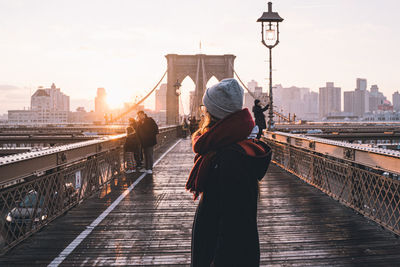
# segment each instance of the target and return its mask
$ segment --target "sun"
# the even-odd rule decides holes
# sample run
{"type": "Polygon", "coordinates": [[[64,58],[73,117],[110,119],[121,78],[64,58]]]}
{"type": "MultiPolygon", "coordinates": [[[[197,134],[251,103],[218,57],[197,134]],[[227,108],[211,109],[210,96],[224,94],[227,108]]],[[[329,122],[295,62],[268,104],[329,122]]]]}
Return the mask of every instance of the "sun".
{"type": "Polygon", "coordinates": [[[122,97],[118,94],[107,94],[107,103],[109,108],[112,109],[121,108],[123,106],[124,98],[122,97]]]}

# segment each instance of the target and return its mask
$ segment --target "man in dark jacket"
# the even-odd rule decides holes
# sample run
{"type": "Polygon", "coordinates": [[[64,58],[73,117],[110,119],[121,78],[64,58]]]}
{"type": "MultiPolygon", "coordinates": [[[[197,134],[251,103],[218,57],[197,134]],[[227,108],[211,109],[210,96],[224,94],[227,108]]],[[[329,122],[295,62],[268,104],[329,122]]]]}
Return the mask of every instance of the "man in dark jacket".
{"type": "Polygon", "coordinates": [[[254,101],[254,105],[252,110],[254,114],[255,122],[259,129],[259,134],[258,132],[257,139],[258,139],[261,137],[263,130],[267,128],[266,125],[265,116],[263,112],[264,112],[269,108],[269,104],[268,104],[263,108],[262,109],[261,103],[259,99],[257,99],[254,101]]]}
{"type": "Polygon", "coordinates": [[[145,114],[144,111],[139,111],[137,114],[139,118],[138,124],[138,128],[140,139],[144,154],[145,166],[146,172],[150,174],[152,173],[153,163],[153,148],[157,143],[156,135],[160,132],[157,125],[153,119],[145,114]]]}

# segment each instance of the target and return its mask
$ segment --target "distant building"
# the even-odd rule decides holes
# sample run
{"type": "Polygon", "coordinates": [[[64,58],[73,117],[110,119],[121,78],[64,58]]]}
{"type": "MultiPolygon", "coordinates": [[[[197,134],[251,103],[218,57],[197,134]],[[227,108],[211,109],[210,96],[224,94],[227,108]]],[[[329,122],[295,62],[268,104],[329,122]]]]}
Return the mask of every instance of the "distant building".
{"type": "Polygon", "coordinates": [[[68,119],[68,115],[70,107],[69,96],[68,96],[61,92],[60,88],[57,88],[53,82],[50,88],[39,87],[34,93],[31,97],[31,106],[30,110],[9,110],[8,112],[9,124],[48,124],[67,123],[68,119]]]}
{"type": "Polygon", "coordinates": [[[349,114],[354,115],[354,91],[345,91],[344,94],[344,112],[349,114]]]}
{"type": "Polygon", "coordinates": [[[252,81],[248,82],[247,86],[250,91],[254,92],[256,88],[257,86],[258,88],[258,83],[254,80],[250,80],[252,81]]]}
{"type": "Polygon", "coordinates": [[[400,95],[399,91],[397,91],[392,95],[393,109],[396,111],[400,111],[400,95]]]}
{"type": "Polygon", "coordinates": [[[357,88],[354,92],[354,115],[361,117],[367,112],[369,111],[369,92],[366,90],[362,90],[357,88]]]}
{"type": "Polygon", "coordinates": [[[38,113],[30,110],[8,110],[8,123],[14,125],[23,125],[32,124],[35,120],[37,123],[38,117],[38,113]]]}
{"type": "Polygon", "coordinates": [[[357,78],[356,83],[356,89],[357,89],[365,91],[367,88],[367,79],[359,78],[357,78]]]}
{"type": "Polygon", "coordinates": [[[50,88],[39,87],[37,91],[31,96],[31,109],[41,111],[62,111],[69,112],[70,106],[70,100],[68,96],[61,92],[60,88],[56,88],[55,84],[53,83],[50,88]]]}
{"type": "Polygon", "coordinates": [[[316,92],[310,91],[309,93],[304,96],[304,104],[303,109],[304,115],[300,116],[299,117],[299,118],[310,119],[316,119],[318,118],[319,104],[319,94],[316,92]]]}
{"type": "Polygon", "coordinates": [[[251,96],[249,92],[245,91],[244,99],[244,103],[243,108],[248,108],[251,114],[254,115],[252,112],[252,109],[254,105],[254,101],[255,99],[259,99],[264,106],[268,103],[268,94],[262,92],[262,87],[258,86],[258,84],[256,81],[252,80],[253,81],[248,82],[247,87],[255,97],[251,96]]]}
{"type": "Polygon", "coordinates": [[[385,96],[384,96],[382,92],[379,92],[379,89],[377,85],[372,85],[370,90],[369,97],[369,111],[372,112],[377,111],[379,105],[383,105],[386,100],[387,100],[385,96]]]}
{"type": "Polygon", "coordinates": [[[393,105],[391,105],[390,101],[386,100],[381,103],[383,104],[378,105],[378,110],[381,111],[393,111],[393,105]]]}
{"type": "Polygon", "coordinates": [[[162,83],[160,87],[155,93],[155,105],[156,111],[165,111],[166,109],[166,101],[167,89],[167,85],[165,82],[163,85],[162,83]]]}
{"type": "Polygon", "coordinates": [[[372,113],[368,113],[364,115],[363,121],[373,121],[377,122],[382,121],[391,121],[400,122],[400,112],[386,111],[379,111],[381,112],[372,113]]]}
{"type": "Polygon", "coordinates": [[[341,111],[341,88],[339,87],[334,87],[334,83],[332,82],[327,82],[325,87],[323,87],[319,88],[319,114],[320,118],[326,117],[328,114],[332,113],[336,113],[341,111]]]}
{"type": "Polygon", "coordinates": [[[8,114],[4,114],[0,115],[0,121],[7,121],[8,119],[8,114]]]}
{"type": "Polygon", "coordinates": [[[290,87],[284,87],[279,84],[273,87],[273,92],[274,110],[278,112],[287,117],[290,115],[291,119],[295,114],[297,119],[301,119],[312,120],[318,119],[319,96],[317,92],[313,92],[308,88],[292,86],[290,87]]]}
{"type": "Polygon", "coordinates": [[[106,92],[104,88],[98,88],[97,90],[97,94],[95,98],[95,112],[101,119],[109,110],[107,103],[107,96],[106,92]]]}
{"type": "Polygon", "coordinates": [[[71,123],[91,123],[96,120],[96,117],[94,112],[93,111],[87,112],[84,107],[78,107],[75,112],[70,112],[68,118],[68,122],[71,123]]]}
{"type": "Polygon", "coordinates": [[[383,94],[378,92],[379,90],[377,86],[373,85],[371,88],[371,93],[366,89],[367,83],[366,79],[357,78],[356,83],[356,89],[353,91],[348,91],[344,92],[344,112],[352,114],[356,116],[361,117],[367,112],[377,110],[379,96],[383,94]],[[370,106],[370,104],[371,103],[374,105],[370,106]]]}

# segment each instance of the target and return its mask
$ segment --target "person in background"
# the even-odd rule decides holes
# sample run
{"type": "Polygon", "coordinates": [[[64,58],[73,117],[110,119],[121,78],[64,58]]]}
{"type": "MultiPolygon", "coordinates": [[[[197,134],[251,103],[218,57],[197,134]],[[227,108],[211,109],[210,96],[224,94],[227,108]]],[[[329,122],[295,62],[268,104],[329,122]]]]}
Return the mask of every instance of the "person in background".
{"type": "Polygon", "coordinates": [[[197,130],[198,126],[197,120],[195,116],[190,116],[189,121],[189,125],[190,135],[191,135],[197,130]]]}
{"type": "Polygon", "coordinates": [[[141,138],[139,134],[137,121],[133,118],[129,118],[129,125],[135,130],[137,137],[139,141],[138,145],[134,152],[134,157],[137,165],[137,169],[139,169],[142,167],[143,157],[143,153],[141,143],[141,138]]]}
{"type": "Polygon", "coordinates": [[[268,104],[263,108],[259,99],[255,99],[254,101],[254,105],[252,109],[252,110],[254,114],[255,122],[259,129],[259,134],[258,132],[257,139],[259,139],[260,138],[263,132],[263,130],[267,128],[266,125],[265,117],[264,112],[269,108],[269,104],[268,104]]]}
{"type": "Polygon", "coordinates": [[[187,121],[185,117],[183,120],[182,127],[182,138],[186,139],[187,135],[187,133],[189,126],[187,121]]]}
{"type": "Polygon", "coordinates": [[[191,267],[213,266],[235,266],[258,267],[260,263],[260,254],[257,224],[257,205],[259,194],[259,182],[264,176],[268,168],[271,158],[271,149],[264,143],[254,138],[258,132],[250,113],[246,108],[242,110],[244,90],[235,79],[224,79],[219,83],[207,89],[203,97],[203,103],[205,107],[203,119],[198,130],[192,135],[193,150],[196,154],[195,163],[191,171],[185,188],[193,194],[195,199],[200,198],[193,224],[192,234],[191,267]]]}
{"type": "Polygon", "coordinates": [[[131,173],[135,171],[136,170],[136,166],[134,158],[134,152],[137,150],[140,143],[136,133],[133,127],[129,126],[126,130],[127,130],[127,135],[126,140],[124,145],[124,149],[125,167],[126,173],[131,173]]]}
{"type": "Polygon", "coordinates": [[[152,173],[153,163],[153,151],[154,147],[157,143],[156,135],[160,132],[156,123],[152,118],[147,116],[143,111],[138,111],[137,115],[139,119],[138,123],[138,127],[141,144],[143,148],[145,165],[145,171],[150,174],[152,173]]]}

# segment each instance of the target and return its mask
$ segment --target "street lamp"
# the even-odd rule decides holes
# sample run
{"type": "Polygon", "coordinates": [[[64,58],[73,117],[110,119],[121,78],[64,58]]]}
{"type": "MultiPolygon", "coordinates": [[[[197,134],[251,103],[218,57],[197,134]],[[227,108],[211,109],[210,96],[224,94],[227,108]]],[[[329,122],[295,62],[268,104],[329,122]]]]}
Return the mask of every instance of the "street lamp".
{"type": "MultiPolygon", "coordinates": [[[[178,101],[178,102],[181,101],[180,94],[181,96],[181,92],[180,90],[181,84],[177,78],[175,85],[174,83],[173,87],[175,88],[175,93],[178,98],[179,98],[178,101]]],[[[175,118],[175,121],[178,122],[179,122],[179,110],[178,113],[178,118],[175,118]]]]}
{"type": "Polygon", "coordinates": [[[277,12],[272,12],[272,3],[268,1],[268,12],[263,12],[262,16],[256,22],[261,22],[261,26],[262,44],[269,49],[269,109],[269,115],[268,130],[273,130],[274,126],[273,115],[274,117],[273,108],[273,104],[272,81],[272,48],[278,45],[279,41],[279,22],[283,22],[283,18],[281,18],[277,12]]]}
{"type": "Polygon", "coordinates": [[[180,90],[181,84],[178,79],[175,84],[173,86],[175,89],[175,94],[178,96],[180,96],[181,92],[180,90]]]}

